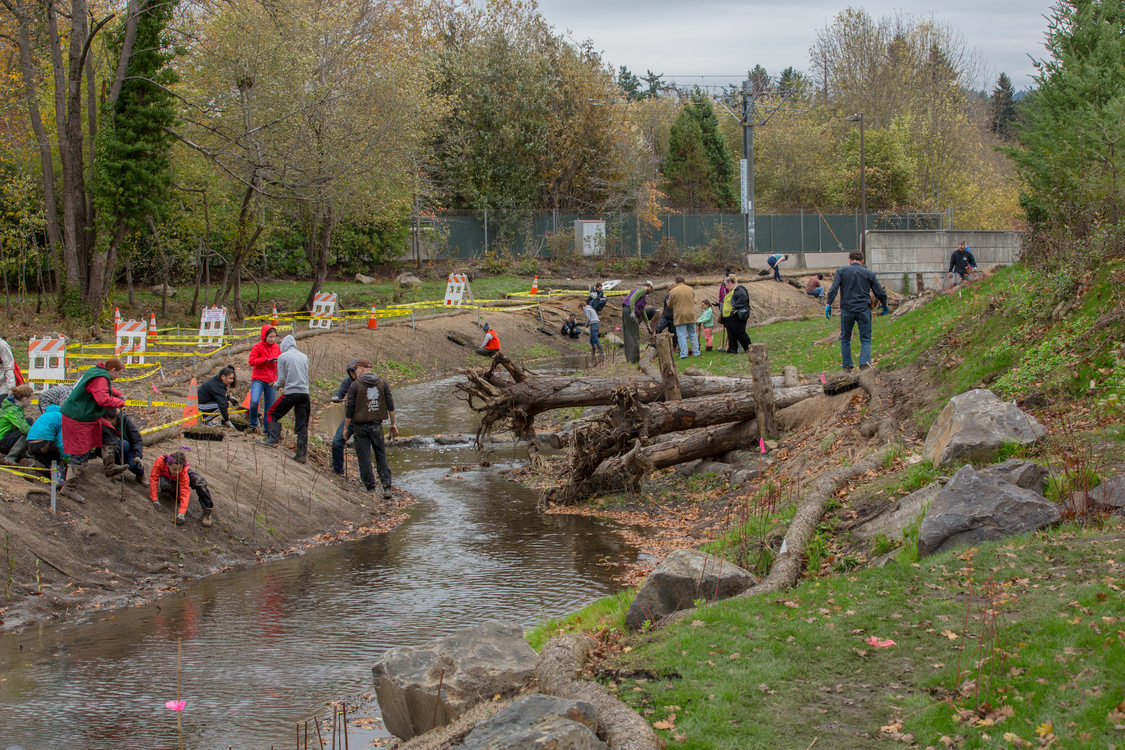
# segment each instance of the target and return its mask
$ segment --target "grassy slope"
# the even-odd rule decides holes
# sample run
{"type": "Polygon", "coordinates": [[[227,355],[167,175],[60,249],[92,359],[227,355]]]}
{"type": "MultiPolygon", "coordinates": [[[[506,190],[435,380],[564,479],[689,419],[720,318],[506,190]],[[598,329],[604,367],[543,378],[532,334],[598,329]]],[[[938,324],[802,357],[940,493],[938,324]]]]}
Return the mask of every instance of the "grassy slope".
{"type": "MultiPolygon", "coordinates": [[[[784,597],[730,601],[702,607],[689,621],[628,641],[630,651],[611,666],[618,670],[662,675],[607,679],[658,728],[673,747],[807,747],[818,738],[824,747],[870,747],[875,739],[903,741],[910,733],[921,745],[972,747],[1030,747],[1055,741],[1066,747],[1104,747],[1125,742],[1125,689],[1119,677],[1125,662],[1125,599],[1121,587],[1125,535],[1119,520],[1097,540],[1082,539],[1077,527],[981,548],[973,565],[951,555],[828,578],[810,578],[784,597]],[[899,646],[876,650],[862,641],[870,635],[896,640],[899,646]],[[979,691],[961,687],[977,678],[979,691]]],[[[874,338],[878,366],[924,368],[939,384],[940,400],[918,419],[928,425],[947,397],[973,387],[989,387],[1006,399],[1041,396],[1118,421],[1105,432],[1120,440],[1120,415],[1112,403],[1125,382],[1121,351],[1125,324],[1106,315],[1119,304],[1120,293],[1112,278],[1122,267],[1119,261],[1084,279],[1077,305],[1059,321],[1050,320],[1051,309],[1072,296],[1052,289],[1053,280],[1020,266],[1000,271],[987,280],[895,320],[876,318],[874,338]]],[[[820,319],[775,325],[751,332],[756,342],[769,344],[773,367],[794,363],[806,374],[833,370],[838,364],[838,345],[813,345],[837,325],[820,319]]],[[[596,603],[564,622],[547,623],[528,635],[536,647],[558,629],[622,628],[632,592],[596,603]]],[[[714,354],[702,363],[714,372],[744,371],[744,358],[714,354]]]]}

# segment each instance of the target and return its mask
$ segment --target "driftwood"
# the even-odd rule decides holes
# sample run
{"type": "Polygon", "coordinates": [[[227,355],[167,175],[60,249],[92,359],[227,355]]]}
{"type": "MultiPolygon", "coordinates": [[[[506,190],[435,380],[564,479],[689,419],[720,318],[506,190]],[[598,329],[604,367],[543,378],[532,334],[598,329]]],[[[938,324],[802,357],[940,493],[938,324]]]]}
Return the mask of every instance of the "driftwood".
{"type": "Polygon", "coordinates": [[[536,682],[542,692],[562,698],[585,701],[594,706],[597,722],[597,734],[614,750],[659,750],[661,744],[655,732],[643,718],[611,694],[599,684],[582,679],[582,670],[595,643],[589,636],[578,634],[566,634],[554,638],[543,647],[536,664],[536,682]]]}
{"type": "Polygon", "coordinates": [[[656,336],[656,352],[660,370],[661,378],[665,388],[666,400],[673,401],[678,401],[682,399],[682,394],[679,386],[678,375],[671,351],[671,334],[666,333],[656,336]]]}

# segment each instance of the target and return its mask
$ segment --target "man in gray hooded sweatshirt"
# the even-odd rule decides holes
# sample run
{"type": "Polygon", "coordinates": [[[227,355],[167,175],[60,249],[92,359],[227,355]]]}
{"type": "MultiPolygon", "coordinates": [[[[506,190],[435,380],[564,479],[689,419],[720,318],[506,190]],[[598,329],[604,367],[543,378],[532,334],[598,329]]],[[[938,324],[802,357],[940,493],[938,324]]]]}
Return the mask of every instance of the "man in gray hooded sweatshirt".
{"type": "Polygon", "coordinates": [[[386,382],[371,372],[372,362],[361,358],[355,365],[356,379],[348,389],[345,404],[345,434],[351,432],[355,438],[354,442],[361,478],[366,489],[373,492],[376,487],[371,458],[373,452],[385,500],[392,498],[391,473],[386,457],[382,421],[389,418],[390,422],[389,431],[392,438],[398,435],[394,400],[386,382]]]}
{"type": "Polygon", "coordinates": [[[295,416],[295,429],[297,436],[297,448],[293,459],[301,463],[306,461],[310,405],[308,371],[308,357],[297,349],[295,338],[291,335],[286,335],[282,341],[280,348],[281,353],[277,361],[277,380],[273,383],[273,387],[282,391],[283,395],[274,402],[268,413],[270,424],[266,439],[258,442],[271,447],[277,445],[281,438],[281,429],[280,420],[293,408],[295,416]]]}

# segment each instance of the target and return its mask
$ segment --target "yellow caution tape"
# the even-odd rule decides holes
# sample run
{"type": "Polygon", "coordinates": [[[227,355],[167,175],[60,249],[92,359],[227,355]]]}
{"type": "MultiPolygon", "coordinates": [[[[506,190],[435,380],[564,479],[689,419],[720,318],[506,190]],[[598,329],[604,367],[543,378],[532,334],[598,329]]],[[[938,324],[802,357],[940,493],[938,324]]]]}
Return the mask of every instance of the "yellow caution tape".
{"type": "Polygon", "coordinates": [[[53,482],[52,478],[30,474],[23,470],[5,466],[0,466],[0,470],[2,470],[18,476],[49,484],[53,482]]]}
{"type": "Polygon", "coordinates": [[[142,435],[150,434],[166,428],[184,423],[189,421],[199,419],[199,414],[195,414],[164,424],[144,429],[140,431],[142,435]]]}

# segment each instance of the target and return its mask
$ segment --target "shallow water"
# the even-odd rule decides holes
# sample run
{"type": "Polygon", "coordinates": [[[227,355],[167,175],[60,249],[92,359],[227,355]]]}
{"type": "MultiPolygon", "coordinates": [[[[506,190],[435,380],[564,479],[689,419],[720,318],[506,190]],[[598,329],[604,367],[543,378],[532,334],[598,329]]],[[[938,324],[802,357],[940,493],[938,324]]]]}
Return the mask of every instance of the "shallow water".
{"type": "MultiPolygon", "coordinates": [[[[177,638],[182,638],[181,695],[188,705],[182,714],[185,748],[295,748],[294,723],[324,712],[328,701],[372,691],[372,663],[387,647],[418,644],[463,626],[494,617],[532,626],[543,618],[561,615],[617,589],[616,574],[638,554],[608,524],[584,518],[538,514],[536,493],[506,480],[492,469],[449,472],[448,466],[475,465],[476,452],[461,448],[391,449],[395,483],[419,499],[406,521],[387,535],[312,550],[307,554],[191,582],[155,604],[94,614],[81,623],[45,625],[0,639],[0,747],[49,748],[177,748],[176,715],[163,704],[176,696],[177,638]]],[[[395,389],[400,429],[407,435],[474,431],[476,419],[452,394],[454,378],[395,389]]]]}

